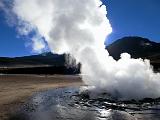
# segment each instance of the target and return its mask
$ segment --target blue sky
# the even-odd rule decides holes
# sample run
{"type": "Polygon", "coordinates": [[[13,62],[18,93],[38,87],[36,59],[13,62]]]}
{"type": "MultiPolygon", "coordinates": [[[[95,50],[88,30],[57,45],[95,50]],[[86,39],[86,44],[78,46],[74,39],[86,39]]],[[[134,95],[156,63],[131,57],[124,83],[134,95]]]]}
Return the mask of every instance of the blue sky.
{"type": "Polygon", "coordinates": [[[9,27],[5,20],[4,15],[1,11],[0,14],[0,43],[1,41],[0,48],[0,56],[7,56],[11,57],[16,56],[20,56],[27,55],[31,54],[30,49],[25,47],[25,42],[24,38],[20,37],[17,36],[17,32],[16,32],[15,28],[11,27],[9,27]]]}
{"type": "MultiPolygon", "coordinates": [[[[103,0],[104,4],[106,4],[108,13],[107,16],[109,19],[113,29],[113,33],[108,37],[108,41],[105,43],[110,43],[116,40],[125,36],[138,36],[145,37],[157,42],[160,42],[160,0],[103,0]]],[[[16,31],[14,27],[9,27],[6,22],[4,14],[1,10],[0,12],[0,42],[1,40],[0,49],[0,56],[7,56],[12,57],[17,56],[21,56],[33,54],[31,51],[31,48],[27,47],[25,47],[26,42],[25,38],[21,37],[18,37],[16,31]]]]}
{"type": "Polygon", "coordinates": [[[124,36],[139,36],[148,38],[154,41],[159,42],[160,40],[160,0],[103,0],[107,7],[108,15],[107,15],[110,21],[113,28],[113,33],[109,36],[109,40],[108,43],[110,43],[115,40],[124,36]]]}

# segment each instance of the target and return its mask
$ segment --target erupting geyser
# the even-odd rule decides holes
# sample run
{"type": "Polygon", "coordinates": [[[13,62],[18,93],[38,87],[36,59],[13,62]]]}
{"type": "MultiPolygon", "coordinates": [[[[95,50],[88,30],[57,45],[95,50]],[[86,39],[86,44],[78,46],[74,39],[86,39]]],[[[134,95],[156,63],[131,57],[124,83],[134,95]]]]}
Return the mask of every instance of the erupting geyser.
{"type": "Polygon", "coordinates": [[[44,42],[37,42],[40,40],[43,40],[38,38],[44,37],[49,46],[51,50],[57,53],[69,53],[76,58],[76,60],[82,64],[81,72],[83,81],[88,85],[93,86],[97,89],[105,90],[113,95],[118,97],[122,99],[139,99],[147,97],[160,97],[160,73],[154,73],[150,64],[149,60],[136,59],[132,59],[130,55],[126,53],[121,54],[121,59],[117,61],[113,59],[105,49],[104,42],[106,38],[112,31],[112,29],[108,19],[106,17],[106,6],[104,6],[100,0],[14,0],[13,5],[12,12],[17,16],[18,20],[19,31],[23,34],[28,35],[31,31],[36,31],[36,34],[33,38],[34,43],[39,43],[34,46],[40,50],[44,48],[44,42]]]}

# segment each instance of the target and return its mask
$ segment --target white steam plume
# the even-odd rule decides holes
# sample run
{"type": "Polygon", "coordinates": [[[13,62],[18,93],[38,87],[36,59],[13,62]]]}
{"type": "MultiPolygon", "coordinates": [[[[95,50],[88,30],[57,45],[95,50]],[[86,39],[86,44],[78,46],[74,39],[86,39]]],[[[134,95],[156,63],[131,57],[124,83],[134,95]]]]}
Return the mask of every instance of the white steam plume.
{"type": "Polygon", "coordinates": [[[149,60],[136,59],[132,59],[129,54],[125,53],[121,55],[121,59],[117,61],[112,58],[105,49],[104,43],[105,39],[112,31],[112,29],[108,19],[106,17],[106,8],[100,0],[14,0],[14,4],[13,9],[14,13],[18,16],[19,21],[23,21],[24,25],[23,27],[30,28],[27,30],[36,30],[37,34],[39,34],[44,37],[49,46],[52,51],[59,53],[69,53],[75,57],[77,61],[82,63],[82,69],[81,69],[83,81],[88,85],[94,86],[97,88],[106,90],[114,96],[125,99],[139,99],[147,97],[160,97],[160,73],[154,73],[151,66],[149,60]]]}

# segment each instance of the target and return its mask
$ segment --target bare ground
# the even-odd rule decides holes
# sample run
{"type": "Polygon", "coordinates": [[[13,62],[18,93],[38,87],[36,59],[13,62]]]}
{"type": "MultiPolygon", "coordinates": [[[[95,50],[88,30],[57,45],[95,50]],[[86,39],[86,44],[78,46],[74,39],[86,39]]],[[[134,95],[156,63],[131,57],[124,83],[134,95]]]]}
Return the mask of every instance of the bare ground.
{"type": "Polygon", "coordinates": [[[0,75],[0,120],[4,120],[7,119],[8,114],[12,111],[14,111],[14,109],[25,102],[27,98],[33,94],[34,93],[39,91],[46,90],[52,88],[68,86],[73,86],[82,85],[82,83],[81,78],[77,75],[37,75],[0,75]]]}

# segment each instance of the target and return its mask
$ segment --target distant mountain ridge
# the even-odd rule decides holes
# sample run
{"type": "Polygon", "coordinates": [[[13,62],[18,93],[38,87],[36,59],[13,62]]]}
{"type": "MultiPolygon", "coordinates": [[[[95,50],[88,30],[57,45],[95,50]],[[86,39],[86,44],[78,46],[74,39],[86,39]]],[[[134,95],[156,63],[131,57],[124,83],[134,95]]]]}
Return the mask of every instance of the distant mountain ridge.
{"type": "Polygon", "coordinates": [[[120,58],[120,54],[126,52],[130,54],[134,58],[153,58],[154,56],[156,57],[160,55],[160,43],[158,43],[151,41],[148,39],[140,37],[126,37],[119,39],[108,46],[106,48],[110,54],[115,60],[116,58],[116,60],[120,58]]]}
{"type": "Polygon", "coordinates": [[[155,70],[158,71],[160,70],[160,43],[157,43],[150,40],[146,38],[138,37],[126,37],[119,39],[108,46],[106,46],[106,48],[111,56],[115,59],[118,60],[120,58],[120,54],[125,52],[130,54],[132,57],[133,58],[138,58],[149,59],[151,63],[154,67],[155,70]]]}
{"type": "MultiPolygon", "coordinates": [[[[46,52],[48,53],[43,53],[41,54],[28,56],[11,58],[5,57],[0,57],[0,73],[5,73],[9,74],[12,73],[19,74],[19,73],[23,74],[27,73],[32,74],[44,74],[42,73],[49,74],[47,73],[52,74],[75,74],[80,73],[80,63],[78,66],[69,68],[66,64],[66,56],[65,54],[57,55],[59,54],[54,54],[50,52],[46,52]]],[[[155,70],[160,70],[160,43],[158,43],[151,41],[148,39],[140,37],[125,37],[120,39],[119,39],[113,43],[108,46],[106,46],[106,48],[111,56],[113,56],[113,58],[117,60],[120,58],[120,54],[126,52],[130,54],[131,54],[132,58],[145,58],[150,59],[151,63],[154,67],[155,70]]],[[[75,64],[75,61],[72,62],[75,64]]]]}
{"type": "Polygon", "coordinates": [[[10,58],[6,57],[0,57],[0,74],[79,74],[80,72],[80,64],[76,64],[76,63],[75,59],[69,58],[71,57],[67,54],[61,54],[61,55],[50,53],[52,52],[47,52],[49,53],[43,53],[38,55],[34,55],[21,57],[10,58]],[[72,64],[70,67],[67,62],[67,57],[69,60],[72,59],[72,62],[70,61],[72,64]]]}
{"type": "Polygon", "coordinates": [[[12,58],[6,57],[0,57],[0,67],[6,67],[4,66],[11,67],[19,67],[23,66],[21,67],[37,66],[64,66],[65,62],[65,56],[64,54],[60,55],[51,53],[52,52],[46,52],[48,53],[44,53],[37,55],[26,56],[20,57],[16,57],[12,58]]]}

